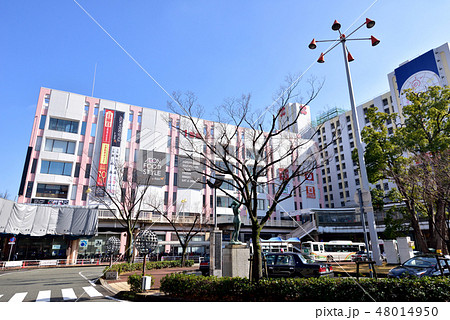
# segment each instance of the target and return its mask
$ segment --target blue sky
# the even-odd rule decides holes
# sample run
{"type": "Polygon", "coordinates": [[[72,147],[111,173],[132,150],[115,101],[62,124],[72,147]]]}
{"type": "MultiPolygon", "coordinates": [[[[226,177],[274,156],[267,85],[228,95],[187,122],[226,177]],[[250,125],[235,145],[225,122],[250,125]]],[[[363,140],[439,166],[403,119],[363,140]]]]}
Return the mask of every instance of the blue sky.
{"type": "MultiPolygon", "coordinates": [[[[372,34],[382,41],[377,47],[371,47],[370,42],[356,41],[348,44],[355,59],[351,66],[357,105],[388,90],[387,74],[403,62],[449,41],[450,19],[450,2],[445,0],[423,1],[398,0],[316,1],[261,0],[247,1],[216,1],[212,0],[170,1],[77,0],[168,92],[189,90],[195,93],[205,108],[213,108],[229,97],[237,97],[244,93],[252,93],[252,106],[262,109],[272,103],[274,95],[288,73],[298,74],[308,69],[303,79],[313,76],[326,82],[320,94],[311,104],[313,117],[330,107],[350,108],[341,47],[327,55],[325,64],[313,63],[328,45],[322,43],[314,52],[307,47],[311,39],[332,39],[337,36],[330,26],[336,18],[345,30],[368,8],[373,5],[354,25],[360,25],[367,16],[377,22],[373,29],[362,29],[355,35],[366,38],[372,34]]],[[[97,68],[94,96],[140,106],[165,110],[169,98],[80,8],[74,0],[0,1],[0,113],[0,192],[8,191],[13,197],[17,194],[30,135],[39,89],[45,87],[87,95],[91,95],[95,64],[97,68]]]]}

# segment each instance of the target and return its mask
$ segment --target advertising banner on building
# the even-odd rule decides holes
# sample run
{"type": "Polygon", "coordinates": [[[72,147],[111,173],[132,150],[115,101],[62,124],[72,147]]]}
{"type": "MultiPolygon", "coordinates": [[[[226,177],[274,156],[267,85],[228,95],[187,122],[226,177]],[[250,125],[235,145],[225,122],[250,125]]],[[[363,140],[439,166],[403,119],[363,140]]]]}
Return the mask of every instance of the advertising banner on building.
{"type": "Polygon", "coordinates": [[[108,170],[107,183],[107,189],[109,193],[114,194],[117,189],[119,181],[118,180],[118,170],[120,170],[123,164],[120,163],[120,149],[122,134],[124,118],[124,112],[116,111],[114,118],[114,123],[112,132],[111,151],[108,170]]]}
{"type": "Polygon", "coordinates": [[[192,159],[186,156],[180,156],[179,159],[180,159],[178,169],[178,188],[197,189],[203,189],[202,179],[201,168],[202,167],[200,162],[192,159]]]}
{"type": "Polygon", "coordinates": [[[311,186],[306,186],[306,197],[311,199],[315,199],[316,198],[315,191],[315,187],[311,186]]]}
{"type": "Polygon", "coordinates": [[[104,113],[104,123],[102,137],[101,149],[99,162],[98,169],[97,182],[97,186],[101,186],[103,187],[106,185],[109,159],[111,142],[112,133],[114,116],[114,110],[105,109],[104,113]]]}
{"type": "Polygon", "coordinates": [[[166,161],[166,153],[154,151],[146,150],[139,150],[139,153],[137,165],[137,176],[138,184],[144,185],[165,186],[166,161]]]}

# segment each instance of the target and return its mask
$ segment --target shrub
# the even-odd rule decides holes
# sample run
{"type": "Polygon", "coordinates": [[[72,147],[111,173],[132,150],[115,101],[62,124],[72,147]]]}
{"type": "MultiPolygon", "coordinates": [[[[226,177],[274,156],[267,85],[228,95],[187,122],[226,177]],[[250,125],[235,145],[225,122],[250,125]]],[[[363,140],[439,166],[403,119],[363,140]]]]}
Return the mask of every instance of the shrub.
{"type": "MultiPolygon", "coordinates": [[[[119,264],[114,264],[111,268],[107,267],[104,270],[104,272],[109,271],[116,271],[120,274],[137,270],[142,270],[143,265],[140,263],[128,264],[130,263],[121,263],[119,264]]],[[[173,261],[154,261],[146,262],[146,270],[159,269],[168,268],[181,267],[181,260],[175,260],[173,261]]],[[[194,260],[187,260],[185,266],[190,267],[194,265],[194,260]]]]}
{"type": "Polygon", "coordinates": [[[400,301],[404,302],[413,301],[425,302],[430,301],[450,301],[450,279],[446,278],[395,279],[362,279],[358,281],[352,278],[320,278],[298,279],[262,279],[261,281],[252,283],[248,279],[223,277],[223,278],[178,274],[169,274],[162,279],[160,290],[172,297],[195,301],[297,301],[332,302],[350,301],[361,302],[369,301],[386,302],[400,301]]]}
{"type": "MultiPolygon", "coordinates": [[[[139,293],[143,292],[142,287],[142,275],[140,274],[133,274],[135,275],[130,275],[128,278],[127,283],[130,284],[130,291],[135,293],[139,293]]],[[[151,284],[153,287],[154,283],[154,279],[152,276],[151,280],[151,284]]]]}

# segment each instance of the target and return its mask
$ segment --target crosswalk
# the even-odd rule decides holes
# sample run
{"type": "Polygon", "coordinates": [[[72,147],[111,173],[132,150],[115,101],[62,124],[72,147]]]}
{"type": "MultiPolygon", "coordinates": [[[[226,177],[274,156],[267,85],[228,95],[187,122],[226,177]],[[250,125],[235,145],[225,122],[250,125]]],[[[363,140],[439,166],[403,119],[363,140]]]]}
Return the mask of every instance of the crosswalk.
{"type": "MultiPolygon", "coordinates": [[[[67,288],[59,290],[55,290],[53,298],[52,295],[52,290],[39,291],[35,300],[31,300],[34,298],[27,292],[19,292],[14,294],[9,298],[8,302],[16,302],[31,301],[40,302],[63,301],[75,301],[81,298],[94,298],[103,297],[110,298],[107,296],[105,296],[92,286],[85,286],[87,287],[82,287],[83,291],[79,290],[79,295],[77,296],[73,288],[67,288]]],[[[3,301],[2,297],[5,295],[0,294],[0,301],[3,301]]],[[[4,297],[7,298],[7,296],[4,297]]]]}

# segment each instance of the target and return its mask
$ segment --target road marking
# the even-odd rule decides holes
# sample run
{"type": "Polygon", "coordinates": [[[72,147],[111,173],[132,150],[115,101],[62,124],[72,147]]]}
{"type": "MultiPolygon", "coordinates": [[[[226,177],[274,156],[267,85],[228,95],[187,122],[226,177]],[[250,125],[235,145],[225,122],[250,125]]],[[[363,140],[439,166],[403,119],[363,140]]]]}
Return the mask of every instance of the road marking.
{"type": "Polygon", "coordinates": [[[22,302],[27,294],[29,292],[24,292],[22,293],[17,293],[13,296],[12,297],[9,301],[10,302],[22,302]]]}
{"type": "Polygon", "coordinates": [[[87,286],[89,287],[83,287],[83,288],[87,294],[91,297],[99,297],[104,296],[96,290],[96,289],[91,286],[87,286]]]}
{"type": "Polygon", "coordinates": [[[109,296],[105,296],[105,298],[116,301],[121,302],[128,302],[126,300],[122,300],[109,296]]]}
{"type": "Polygon", "coordinates": [[[2,296],[4,295],[0,295],[0,299],[2,296]]]}
{"type": "Polygon", "coordinates": [[[50,302],[51,292],[51,290],[48,290],[44,291],[39,291],[39,293],[37,297],[36,302],[50,302]]]}
{"type": "Polygon", "coordinates": [[[73,300],[77,299],[77,295],[76,297],[74,290],[71,288],[67,289],[61,289],[62,295],[64,300],[73,300]]]}
{"type": "Polygon", "coordinates": [[[93,282],[95,281],[92,281],[85,277],[82,273],[83,272],[79,272],[79,275],[89,282],[91,285],[95,287],[97,285],[93,282]]]}

